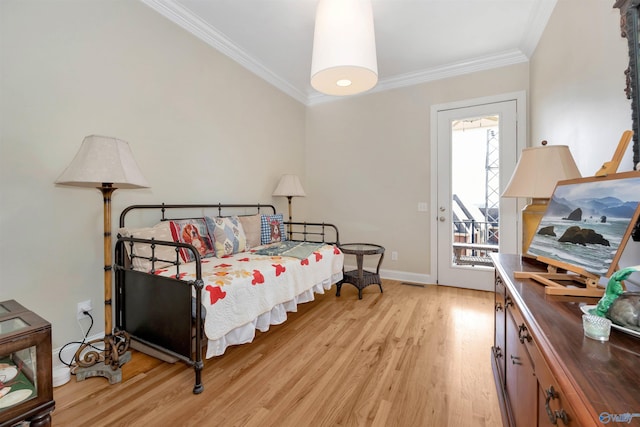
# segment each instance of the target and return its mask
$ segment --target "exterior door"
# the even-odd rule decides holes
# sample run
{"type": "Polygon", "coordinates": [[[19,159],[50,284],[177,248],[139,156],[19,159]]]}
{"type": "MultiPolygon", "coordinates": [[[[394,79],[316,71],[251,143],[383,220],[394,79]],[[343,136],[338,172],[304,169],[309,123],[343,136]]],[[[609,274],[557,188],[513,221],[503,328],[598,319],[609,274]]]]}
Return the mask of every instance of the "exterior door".
{"type": "Polygon", "coordinates": [[[503,99],[493,99],[469,101],[467,105],[445,106],[436,106],[435,116],[436,135],[433,176],[435,181],[435,199],[432,228],[436,237],[432,249],[432,264],[436,267],[435,275],[437,284],[474,289],[492,291],[494,275],[489,253],[499,251],[516,254],[518,246],[517,205],[515,199],[501,199],[500,195],[508,182],[515,167],[524,137],[518,133],[518,108],[524,108],[524,100],[514,96],[507,96],[503,99]]]}

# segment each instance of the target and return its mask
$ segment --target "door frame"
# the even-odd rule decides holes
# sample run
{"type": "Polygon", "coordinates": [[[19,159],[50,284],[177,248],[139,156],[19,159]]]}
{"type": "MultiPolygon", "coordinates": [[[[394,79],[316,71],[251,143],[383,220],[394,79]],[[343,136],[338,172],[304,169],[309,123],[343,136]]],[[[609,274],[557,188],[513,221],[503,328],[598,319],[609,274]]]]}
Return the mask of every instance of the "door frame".
{"type": "MultiPolygon", "coordinates": [[[[430,235],[432,236],[430,244],[430,277],[437,284],[438,276],[437,239],[438,234],[437,211],[437,187],[438,181],[436,176],[438,155],[438,112],[442,111],[476,106],[485,104],[512,101],[516,101],[516,151],[518,155],[518,159],[523,148],[527,147],[527,132],[526,91],[516,91],[502,94],[465,100],[432,105],[430,115],[430,166],[431,170],[430,195],[430,235]]],[[[517,247],[521,249],[522,235],[522,227],[520,214],[516,217],[517,247]]],[[[520,198],[517,201],[517,209],[519,213],[525,205],[525,200],[520,198]]]]}

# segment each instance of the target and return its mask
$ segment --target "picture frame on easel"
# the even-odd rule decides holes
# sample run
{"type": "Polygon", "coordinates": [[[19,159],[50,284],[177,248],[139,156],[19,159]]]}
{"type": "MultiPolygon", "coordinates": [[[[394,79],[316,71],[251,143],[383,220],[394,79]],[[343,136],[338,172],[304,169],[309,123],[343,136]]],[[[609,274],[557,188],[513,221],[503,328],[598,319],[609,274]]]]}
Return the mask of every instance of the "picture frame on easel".
{"type": "Polygon", "coordinates": [[[605,289],[597,284],[601,276],[608,277],[618,268],[618,263],[624,249],[640,216],[640,172],[636,171],[562,181],[558,182],[546,211],[528,249],[528,255],[548,265],[548,274],[539,274],[519,272],[517,278],[531,278],[545,285],[546,294],[601,297],[605,289]]]}

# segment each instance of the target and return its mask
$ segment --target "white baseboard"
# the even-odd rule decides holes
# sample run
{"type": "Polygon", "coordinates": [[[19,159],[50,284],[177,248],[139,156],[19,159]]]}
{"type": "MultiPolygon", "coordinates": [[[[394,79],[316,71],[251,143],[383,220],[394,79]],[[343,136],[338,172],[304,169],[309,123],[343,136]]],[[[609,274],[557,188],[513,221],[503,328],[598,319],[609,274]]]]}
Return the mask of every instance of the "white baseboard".
{"type": "Polygon", "coordinates": [[[431,276],[427,274],[422,274],[391,270],[381,269],[380,274],[382,278],[414,283],[421,284],[432,285],[436,284],[431,280],[431,276]]]}
{"type": "MultiPolygon", "coordinates": [[[[431,279],[430,275],[426,274],[421,274],[401,271],[385,269],[381,269],[380,274],[381,278],[402,281],[420,284],[435,284],[431,279]]],[[[344,269],[347,271],[356,269],[356,266],[352,265],[344,265],[344,269]]]]}

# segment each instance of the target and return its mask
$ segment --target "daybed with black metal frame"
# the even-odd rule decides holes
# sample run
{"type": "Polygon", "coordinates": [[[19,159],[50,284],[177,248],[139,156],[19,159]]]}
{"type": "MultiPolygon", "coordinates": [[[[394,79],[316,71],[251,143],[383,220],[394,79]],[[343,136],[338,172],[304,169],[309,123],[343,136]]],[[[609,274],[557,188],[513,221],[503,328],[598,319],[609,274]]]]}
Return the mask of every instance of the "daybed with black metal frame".
{"type": "Polygon", "coordinates": [[[206,358],[221,355],[228,346],[250,342],[257,330],[266,331],[270,325],[283,323],[287,312],[295,311],[297,304],[313,300],[315,293],[323,293],[342,278],[343,255],[338,248],[339,234],[336,226],[328,223],[280,222],[274,206],[258,204],[193,204],[132,205],[122,212],[115,256],[116,328],[130,335],[132,348],[151,353],[170,361],[180,360],[195,368],[194,394],[203,391],[201,376],[203,365],[202,351],[206,351],[206,358]],[[241,230],[253,228],[258,217],[262,222],[262,243],[264,239],[264,220],[272,221],[273,232],[284,237],[284,226],[289,239],[283,242],[250,247],[242,244],[242,236],[249,240],[249,231],[243,235],[241,230]],[[154,227],[135,228],[131,225],[150,224],[154,227]],[[192,223],[200,227],[198,232],[188,227],[192,223]]]}

